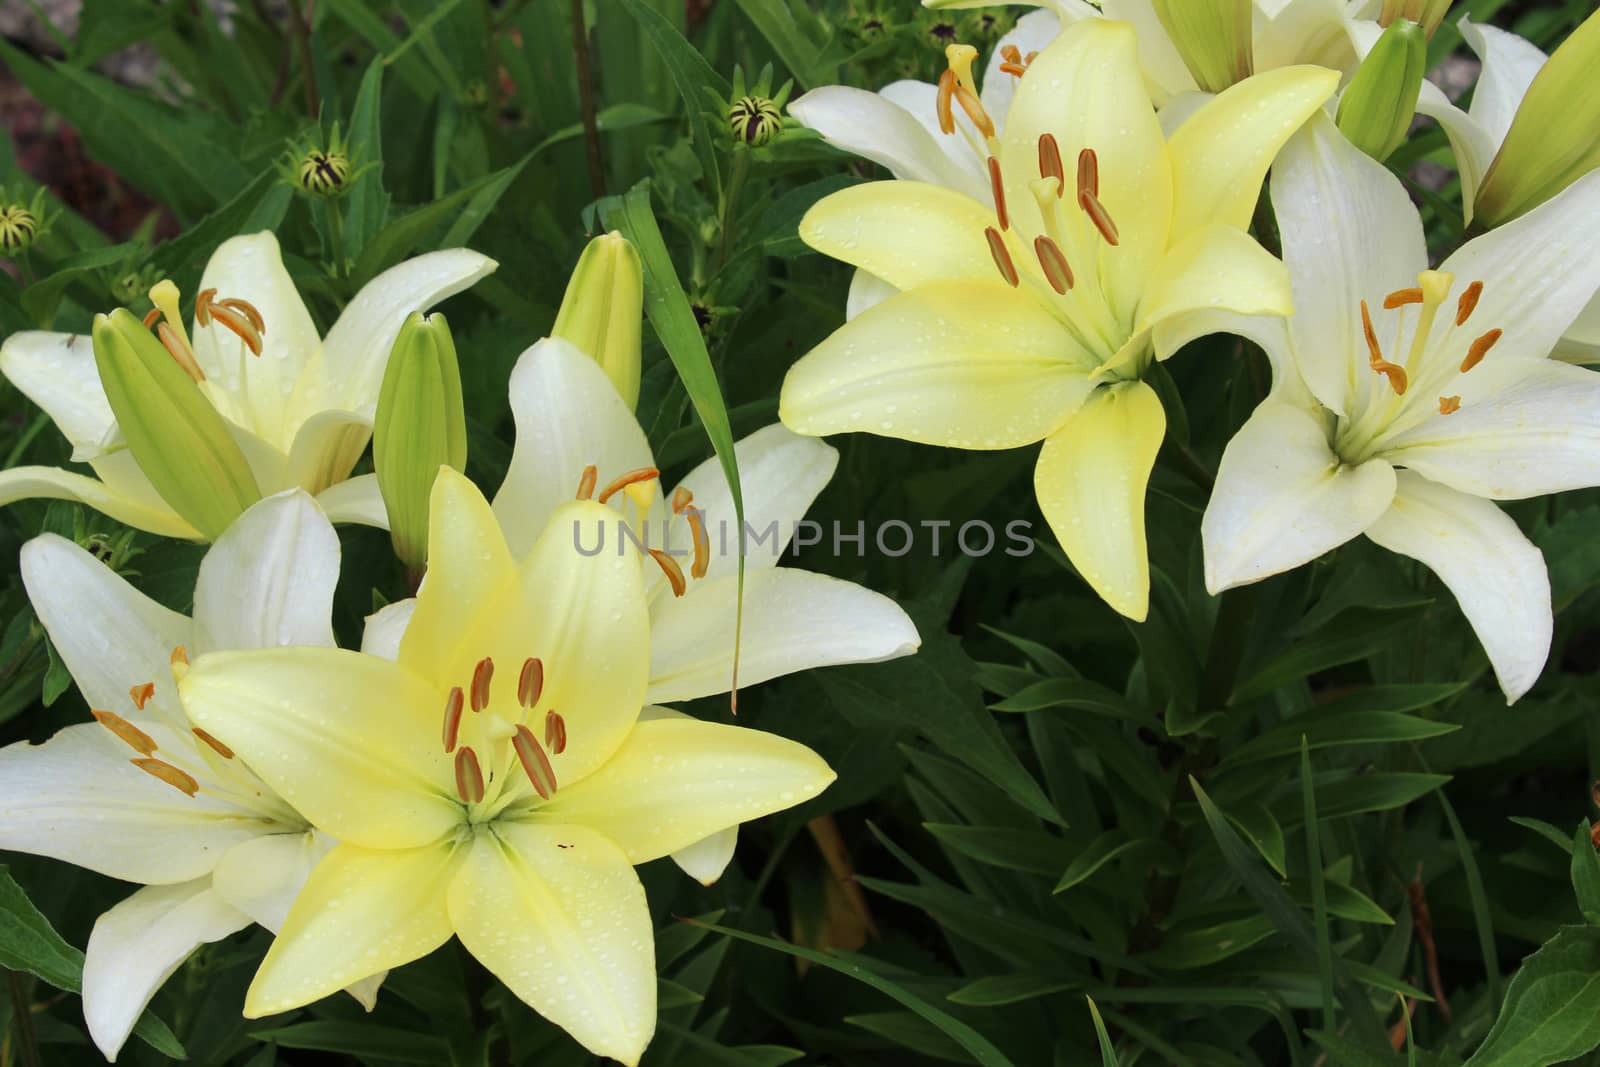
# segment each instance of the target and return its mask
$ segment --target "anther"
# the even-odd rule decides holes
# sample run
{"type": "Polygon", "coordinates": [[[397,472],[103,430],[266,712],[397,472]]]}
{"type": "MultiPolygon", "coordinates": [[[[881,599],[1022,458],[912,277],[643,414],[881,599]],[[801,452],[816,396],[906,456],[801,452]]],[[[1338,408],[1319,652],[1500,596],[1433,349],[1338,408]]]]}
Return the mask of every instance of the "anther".
{"type": "Polygon", "coordinates": [[[473,804],[481,802],[484,797],[484,782],[479,762],[472,747],[463,747],[456,752],[454,764],[455,780],[458,797],[465,803],[473,804]]]}
{"type": "Polygon", "coordinates": [[[1439,413],[1442,415],[1450,415],[1460,410],[1461,404],[1461,396],[1455,395],[1447,397],[1443,396],[1439,397],[1439,413]]]}
{"type": "Polygon", "coordinates": [[[1052,134],[1046,133],[1040,136],[1038,144],[1039,170],[1041,178],[1054,178],[1057,182],[1057,197],[1064,196],[1065,186],[1064,168],[1057,141],[1052,134]]]}
{"type": "Polygon", "coordinates": [[[1002,182],[1000,163],[995,157],[989,156],[987,163],[997,218],[1002,230],[1009,229],[1009,221],[1004,188],[1002,182]]]}
{"type": "Polygon", "coordinates": [[[232,749],[203,729],[197,727],[193,729],[194,735],[224,759],[232,759],[236,757],[232,749]]]}
{"type": "Polygon", "coordinates": [[[169,663],[175,667],[179,665],[188,666],[189,662],[186,646],[182,645],[177,645],[173,649],[169,657],[169,663]]]}
{"type": "Polygon", "coordinates": [[[1473,281],[1459,298],[1455,325],[1460,326],[1465,324],[1475,309],[1481,297],[1484,288],[1483,281],[1473,281]]]}
{"type": "Polygon", "coordinates": [[[147,757],[153,755],[157,749],[156,742],[148,735],[123,718],[110,711],[92,710],[91,713],[98,723],[104,727],[134,750],[147,757]]]}
{"type": "Polygon", "coordinates": [[[1409,383],[1404,368],[1384,360],[1371,317],[1367,302],[1363,299],[1361,306],[1364,336],[1369,349],[1369,365],[1377,373],[1383,374],[1396,395],[1403,395],[1409,383]]]}
{"type": "Polygon", "coordinates": [[[936,101],[936,115],[941,132],[947,135],[955,133],[955,121],[951,105],[953,95],[957,87],[957,77],[954,71],[948,69],[940,76],[936,101]]]}
{"type": "Polygon", "coordinates": [[[457,744],[464,703],[464,695],[461,686],[455,686],[449,691],[445,707],[442,738],[444,750],[447,754],[454,751],[457,744]]]}
{"type": "Polygon", "coordinates": [[[129,761],[135,766],[179,790],[192,798],[199,792],[199,783],[191,776],[178,768],[159,759],[151,758],[138,758],[129,761]]]}
{"type": "Polygon", "coordinates": [[[1098,199],[1099,187],[1099,178],[1098,161],[1095,149],[1085,147],[1080,153],[1078,159],[1077,187],[1080,200],[1086,195],[1098,199]]]}
{"type": "Polygon", "coordinates": [[[1022,56],[1019,48],[1014,44],[1006,44],[1000,50],[1002,58],[1008,62],[1021,65],[1022,60],[1022,56]]]}
{"type": "Polygon", "coordinates": [[[264,318],[256,307],[247,301],[239,298],[227,298],[216,302],[222,306],[236,311],[244,315],[249,322],[258,333],[264,334],[267,330],[264,318]]]}
{"type": "Polygon", "coordinates": [[[633,484],[648,481],[659,476],[659,469],[653,466],[632,470],[619,476],[605,487],[598,497],[598,502],[604,504],[616,493],[633,484]]]}
{"type": "Polygon", "coordinates": [[[518,683],[518,700],[521,707],[530,708],[536,705],[542,693],[544,682],[544,669],[540,658],[532,657],[525,660],[520,673],[518,683]]]}
{"type": "Polygon", "coordinates": [[[130,697],[136,708],[142,711],[155,692],[155,686],[153,682],[147,682],[139,685],[132,686],[129,691],[130,697]]]}
{"type": "Polygon", "coordinates": [[[158,308],[152,308],[144,317],[142,321],[145,328],[151,328],[162,318],[162,311],[158,308]]]}
{"type": "Polygon", "coordinates": [[[598,478],[598,468],[594,465],[589,465],[583,468],[576,496],[576,500],[588,500],[592,498],[598,478]]]}
{"type": "Polygon", "coordinates": [[[1460,366],[1460,372],[1465,374],[1480,363],[1503,335],[1503,331],[1497,328],[1489,331],[1475,340],[1470,347],[1467,355],[1460,366]]]}
{"type": "Polygon", "coordinates": [[[209,288],[201,291],[196,297],[195,310],[195,318],[199,325],[207,327],[210,323],[210,304],[218,292],[217,288],[209,288]]]}
{"type": "Polygon", "coordinates": [[[1058,294],[1064,294],[1073,288],[1075,280],[1066,256],[1055,241],[1047,236],[1038,236],[1034,242],[1035,252],[1047,281],[1058,294]]]}
{"type": "Polygon", "coordinates": [[[666,576],[671,586],[675,597],[682,597],[687,589],[686,581],[680,566],[673,557],[658,549],[646,549],[666,576]]]}
{"type": "Polygon", "coordinates": [[[515,735],[512,740],[513,749],[530,781],[542,799],[548,800],[555,792],[557,788],[555,773],[543,748],[526,724],[518,724],[515,735]]]}
{"type": "Polygon", "coordinates": [[[564,718],[552,709],[546,714],[545,737],[545,744],[553,753],[558,755],[564,752],[567,742],[567,736],[564,718]]]}
{"type": "Polygon", "coordinates": [[[691,576],[697,579],[704,577],[708,570],[710,558],[710,547],[709,536],[703,520],[703,509],[689,508],[686,514],[694,542],[694,555],[691,567],[691,576]]]}
{"type": "Polygon", "coordinates": [[[1418,287],[1399,289],[1387,295],[1383,303],[1383,309],[1392,310],[1412,304],[1421,304],[1425,302],[1425,295],[1422,289],[1418,287]]]}
{"type": "Polygon", "coordinates": [[[1119,243],[1119,232],[1108,211],[1095,194],[1080,187],[1079,205],[1085,211],[1108,244],[1116,247],[1119,243]]]}
{"type": "Polygon", "coordinates": [[[1011,287],[1016,288],[1021,282],[1015,265],[999,232],[993,226],[985,229],[985,235],[994,261],[1002,277],[1011,287]]]}
{"type": "Polygon", "coordinates": [[[475,666],[470,689],[471,707],[474,712],[481,712],[488,706],[490,697],[490,688],[494,670],[492,658],[484,657],[475,666]]]}
{"type": "Polygon", "coordinates": [[[964,86],[957,85],[954,91],[955,98],[984,139],[995,138],[996,132],[995,126],[977,96],[964,86]]]}
{"type": "Polygon", "coordinates": [[[167,321],[163,320],[156,324],[156,332],[159,339],[172,357],[196,383],[204,381],[205,376],[186,340],[167,321]]]}
{"type": "Polygon", "coordinates": [[[682,514],[687,507],[692,503],[693,493],[680,485],[673,492],[670,504],[673,514],[682,514]]]}
{"type": "Polygon", "coordinates": [[[263,344],[262,339],[251,321],[242,313],[219,303],[210,308],[210,315],[213,321],[223,326],[240,338],[254,356],[261,356],[263,344]]]}

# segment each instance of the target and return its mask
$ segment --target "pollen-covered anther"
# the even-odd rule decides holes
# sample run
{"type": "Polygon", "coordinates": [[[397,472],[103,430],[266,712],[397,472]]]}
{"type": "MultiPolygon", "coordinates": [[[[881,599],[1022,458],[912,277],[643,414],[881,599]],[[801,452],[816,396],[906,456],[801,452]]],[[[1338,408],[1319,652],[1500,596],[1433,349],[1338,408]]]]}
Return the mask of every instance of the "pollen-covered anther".
{"type": "Polygon", "coordinates": [[[958,84],[954,91],[955,98],[984,139],[994,138],[997,132],[993,122],[978,97],[964,86],[958,84]]]}
{"type": "Polygon", "coordinates": [[[524,708],[531,708],[537,704],[544,686],[544,671],[542,660],[536,657],[526,659],[519,674],[518,685],[518,703],[524,708]]]}
{"type": "Polygon", "coordinates": [[[479,762],[475,752],[470,746],[464,746],[456,752],[454,764],[455,782],[458,796],[463,802],[471,804],[482,802],[485,794],[484,780],[479,762]]]}
{"type": "Polygon", "coordinates": [[[598,468],[591,464],[584,468],[581,475],[575,499],[580,500],[587,500],[592,499],[598,478],[598,468]]]}
{"type": "Polygon", "coordinates": [[[1020,78],[1026,73],[1027,65],[1019,48],[1013,44],[1007,44],[1000,49],[1003,62],[997,68],[1002,72],[1020,78]]]}
{"type": "Polygon", "coordinates": [[[542,799],[548,800],[558,789],[554,770],[544,749],[526,724],[518,724],[512,743],[513,749],[530,781],[542,799]]]}
{"type": "Polygon", "coordinates": [[[1438,398],[1439,408],[1440,415],[1450,415],[1460,410],[1461,406],[1461,395],[1447,396],[1449,397],[1442,396],[1438,398]]]}
{"type": "Polygon", "coordinates": [[[442,738],[444,750],[448,755],[456,749],[464,706],[464,693],[460,686],[451,687],[446,701],[443,722],[442,738]]]}
{"type": "Polygon", "coordinates": [[[172,357],[196,383],[204,381],[205,375],[186,339],[164,319],[155,325],[157,337],[172,357]]]}
{"type": "Polygon", "coordinates": [[[199,790],[199,784],[195,778],[178,768],[159,759],[146,757],[129,760],[133,765],[177,789],[191,797],[197,796],[199,790]]]}
{"type": "Polygon", "coordinates": [[[1503,331],[1497,328],[1491,330],[1474,340],[1459,368],[1461,373],[1465,373],[1473,369],[1482,361],[1503,335],[1503,331]]]}
{"type": "Polygon", "coordinates": [[[1369,349],[1369,364],[1374,372],[1384,375],[1396,395],[1404,395],[1408,384],[1407,374],[1403,367],[1384,360],[1367,303],[1364,299],[1361,304],[1364,336],[1369,349]]]}
{"type": "Polygon", "coordinates": [[[647,549],[648,553],[664,573],[670,584],[675,597],[683,596],[687,588],[685,577],[680,566],[673,557],[658,549],[647,549]]]}
{"type": "Polygon", "coordinates": [[[243,312],[227,306],[228,302],[219,302],[211,306],[210,313],[211,319],[239,337],[254,356],[260,356],[263,348],[263,339],[253,320],[243,312]]]}
{"type": "Polygon", "coordinates": [[[941,132],[947,135],[953,134],[956,128],[952,105],[953,96],[957,87],[957,77],[954,71],[947,69],[939,79],[936,101],[936,115],[941,132]]]}
{"type": "Polygon", "coordinates": [[[599,503],[606,504],[613,495],[631,485],[647,481],[659,477],[659,469],[652,466],[632,470],[620,475],[605,487],[600,493],[597,499],[599,503]]]}
{"type": "Polygon", "coordinates": [[[1020,277],[1011,256],[999,231],[992,227],[987,227],[985,234],[994,262],[1002,277],[1011,287],[1016,288],[1020,283],[1020,277]]]}
{"type": "Polygon", "coordinates": [[[153,682],[148,682],[130,687],[129,694],[133,703],[138,710],[142,711],[155,692],[155,686],[153,682]]]}
{"type": "Polygon", "coordinates": [[[673,492],[670,503],[671,509],[674,514],[682,514],[687,507],[692,503],[693,495],[691,491],[679,485],[673,492]]]}
{"type": "Polygon", "coordinates": [[[186,646],[182,645],[177,645],[173,649],[169,657],[169,661],[173,666],[182,665],[188,666],[189,662],[186,646]]]}
{"type": "Polygon", "coordinates": [[[1057,141],[1052,134],[1046,133],[1040,136],[1038,144],[1039,171],[1041,178],[1054,178],[1057,183],[1057,197],[1064,197],[1065,185],[1064,168],[1057,141]]]}
{"type": "Polygon", "coordinates": [[[1098,160],[1095,150],[1091,148],[1084,148],[1078,153],[1077,188],[1080,203],[1086,195],[1097,199],[1100,190],[1098,160]]]}
{"type": "Polygon", "coordinates": [[[195,306],[195,316],[197,323],[201,326],[208,326],[211,320],[210,315],[210,306],[218,291],[216,288],[207,288],[197,294],[195,306]]]}
{"type": "Polygon", "coordinates": [[[1477,307],[1485,286],[1482,281],[1473,281],[1459,298],[1455,322],[1457,326],[1464,325],[1477,307]]]}
{"type": "Polygon", "coordinates": [[[157,750],[157,744],[150,736],[120,716],[110,711],[92,710],[91,713],[98,723],[143,756],[152,756],[157,750]]]}
{"type": "Polygon", "coordinates": [[[1095,194],[1080,188],[1079,197],[1079,205],[1083,209],[1107,243],[1112,246],[1119,246],[1119,231],[1109,212],[1095,194]]]}
{"type": "Polygon", "coordinates": [[[1009,220],[1000,164],[996,157],[990,156],[987,163],[996,215],[1002,230],[1009,229],[1009,220]]]}
{"type": "Polygon", "coordinates": [[[494,669],[492,658],[484,657],[475,666],[470,687],[470,697],[471,707],[474,712],[480,712],[487,708],[490,700],[490,692],[494,669]]]}
{"type": "Polygon", "coordinates": [[[567,735],[564,717],[552,710],[547,712],[545,726],[545,743],[551,752],[558,755],[565,751],[567,740],[567,735]]]}
{"type": "Polygon", "coordinates": [[[196,727],[191,730],[195,736],[224,759],[230,760],[235,758],[235,754],[231,748],[203,729],[196,727]]]}
{"type": "Polygon", "coordinates": [[[705,525],[703,509],[690,507],[686,512],[686,518],[691,530],[694,544],[694,554],[690,572],[692,577],[698,579],[703,578],[707,572],[710,560],[710,545],[708,532],[705,525]]]}
{"type": "Polygon", "coordinates": [[[162,314],[160,308],[152,308],[142,319],[143,326],[147,329],[152,328],[157,322],[161,320],[162,314]]]}
{"type": "Polygon", "coordinates": [[[1383,303],[1383,309],[1388,310],[1394,310],[1401,307],[1413,304],[1421,304],[1425,302],[1425,295],[1421,287],[1413,287],[1398,290],[1387,295],[1383,303]]]}
{"type": "Polygon", "coordinates": [[[1048,236],[1035,237],[1034,245],[1036,256],[1046,279],[1056,292],[1063,295],[1074,287],[1075,279],[1065,254],[1057,243],[1048,236]]]}

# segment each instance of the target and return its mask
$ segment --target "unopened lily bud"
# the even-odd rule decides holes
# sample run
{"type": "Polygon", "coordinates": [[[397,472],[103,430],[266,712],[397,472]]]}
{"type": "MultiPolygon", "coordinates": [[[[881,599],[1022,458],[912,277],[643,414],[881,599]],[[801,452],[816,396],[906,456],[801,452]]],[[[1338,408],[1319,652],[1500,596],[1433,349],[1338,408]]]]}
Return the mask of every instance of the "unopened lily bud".
{"type": "Polygon", "coordinates": [[[1554,53],[1532,81],[1500,149],[1486,175],[1475,199],[1475,215],[1489,225],[1504,224],[1552,198],[1588,172],[1600,166],[1600,94],[1594,91],[1595,70],[1600,64],[1600,11],[1590,15],[1554,53]]]}
{"type": "Polygon", "coordinates": [[[1390,24],[1358,68],[1340,100],[1337,116],[1338,129],[1357,147],[1376,160],[1383,161],[1402,144],[1413,120],[1422,82],[1427,70],[1427,33],[1421,25],[1406,19],[1398,19],[1390,24]]]}
{"type": "Polygon", "coordinates": [[[616,231],[591,239],[574,268],[551,334],[569,342],[597,361],[631,409],[637,404],[641,370],[641,320],[643,305],[643,282],[641,261],[635,248],[616,231]]]}
{"type": "Polygon", "coordinates": [[[1377,22],[1386,28],[1403,19],[1420,25],[1428,38],[1432,37],[1445,17],[1453,0],[1385,0],[1377,22]]]}
{"type": "Polygon", "coordinates": [[[1199,87],[1207,92],[1220,92],[1253,74],[1253,0],[1153,0],[1157,15],[1199,87]]]}
{"type": "Polygon", "coordinates": [[[463,471],[468,454],[462,389],[455,346],[444,315],[414,313],[404,323],[394,345],[381,386],[374,425],[373,452],[375,471],[389,519],[392,540],[398,557],[414,572],[420,572],[426,563],[430,498],[434,481],[441,465],[463,471]]]}
{"type": "Polygon", "coordinates": [[[38,234],[39,221],[34,212],[19,204],[0,206],[0,254],[13,255],[26,251],[34,242],[38,234]]]}
{"type": "Polygon", "coordinates": [[[243,511],[260,499],[260,491],[246,458],[222,418],[172,351],[125,308],[95,318],[92,331],[93,348],[98,372],[114,415],[135,461],[165,502],[208,540],[216,540],[243,511]]]}

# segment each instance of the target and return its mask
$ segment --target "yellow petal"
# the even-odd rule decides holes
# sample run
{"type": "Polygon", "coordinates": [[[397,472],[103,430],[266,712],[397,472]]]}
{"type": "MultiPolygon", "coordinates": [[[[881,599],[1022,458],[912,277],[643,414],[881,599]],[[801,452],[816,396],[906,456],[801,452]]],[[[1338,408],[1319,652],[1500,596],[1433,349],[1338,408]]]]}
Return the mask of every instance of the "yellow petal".
{"type": "Polygon", "coordinates": [[[369,850],[346,843],[335,847],[313,870],[247,992],[243,1015],[250,1019],[275,1014],[313,1002],[372,975],[417,960],[447,942],[453,932],[446,906],[447,892],[461,862],[461,849],[449,843],[402,850],[369,850]]]}
{"type": "Polygon", "coordinates": [[[619,847],[601,835],[583,827],[534,826],[499,820],[490,833],[479,833],[449,893],[449,916],[464,946],[517,996],[596,1055],[636,1065],[655,1029],[656,981],[652,926],[643,888],[619,847]]]}
{"type": "Polygon", "coordinates": [[[1164,359],[1199,334],[1191,321],[1222,312],[1253,316],[1288,316],[1294,309],[1288,268],[1241,229],[1219,224],[1193,231],[1164,257],[1151,281],[1140,309],[1139,330],[1154,330],[1157,356],[1164,359]]]}
{"type": "Polygon", "coordinates": [[[1202,226],[1219,223],[1245,229],[1249,224],[1267,171],[1282,144],[1335,92],[1340,78],[1337,72],[1318,67],[1294,66],[1258,74],[1229,88],[1189,118],[1170,140],[1171,165],[1178,180],[1173,215],[1172,238],[1174,244],[1202,226]]]}
{"type": "Polygon", "coordinates": [[[907,289],[936,280],[993,279],[997,272],[983,231],[998,225],[993,211],[968,196],[936,185],[910,181],[883,181],[850,187],[821,199],[806,213],[799,226],[800,237],[814,249],[865,270],[898,289],[907,289]]]}
{"type": "Polygon", "coordinates": [[[1078,346],[1065,326],[1028,290],[1014,290],[998,281],[929,284],[876,305],[850,321],[790,369],[780,397],[780,418],[793,431],[814,436],[859,431],[924,443],[971,449],[1002,449],[1032,443],[1048,435],[1080,402],[1089,389],[1087,375],[1099,362],[1078,346]]]}
{"type": "Polygon", "coordinates": [[[1159,398],[1149,386],[1136,382],[1098,390],[1071,419],[1045,442],[1035,471],[1035,487],[1040,506],[1070,560],[1095,591],[1117,612],[1142,622],[1148,610],[1149,579],[1144,516],[1146,486],[1165,432],[1166,419],[1159,398]]]}
{"type": "Polygon", "coordinates": [[[721,830],[800,804],[820,793],[836,776],[823,760],[804,745],[758,730],[703,722],[685,717],[641,721],[623,746],[604,766],[573,788],[563,790],[527,817],[538,822],[571,823],[590,827],[618,843],[636,865],[672,853],[721,830]]]}
{"type": "Polygon", "coordinates": [[[436,841],[460,825],[463,811],[455,799],[453,767],[440,742],[443,702],[426,683],[405,668],[378,657],[326,648],[278,648],[207,654],[196,659],[179,683],[180,697],[193,722],[223,742],[312,823],[344,841],[375,848],[409,848],[436,841]]]}

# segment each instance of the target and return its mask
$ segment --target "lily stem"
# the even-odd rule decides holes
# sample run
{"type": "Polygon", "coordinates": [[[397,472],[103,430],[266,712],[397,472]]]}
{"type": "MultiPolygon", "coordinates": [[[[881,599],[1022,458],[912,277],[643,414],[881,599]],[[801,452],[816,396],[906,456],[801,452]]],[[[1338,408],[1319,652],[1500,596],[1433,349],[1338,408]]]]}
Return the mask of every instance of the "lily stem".
{"type": "Polygon", "coordinates": [[[7,977],[13,1008],[14,1029],[23,1067],[42,1067],[33,1027],[32,1011],[23,976],[19,972],[7,970],[7,977]]]}
{"type": "Polygon", "coordinates": [[[583,8],[583,0],[571,0],[571,15],[573,44],[580,100],[580,108],[585,140],[592,195],[598,200],[606,195],[606,181],[600,142],[587,31],[583,8]]]}
{"type": "Polygon", "coordinates": [[[328,219],[328,235],[332,253],[331,261],[339,278],[346,278],[349,272],[345,248],[342,214],[342,209],[336,200],[325,201],[328,219]]]}
{"type": "Polygon", "coordinates": [[[723,200],[718,258],[718,269],[725,265],[731,254],[733,241],[733,230],[736,219],[737,202],[750,169],[750,152],[742,146],[736,146],[728,183],[723,200]]]}

